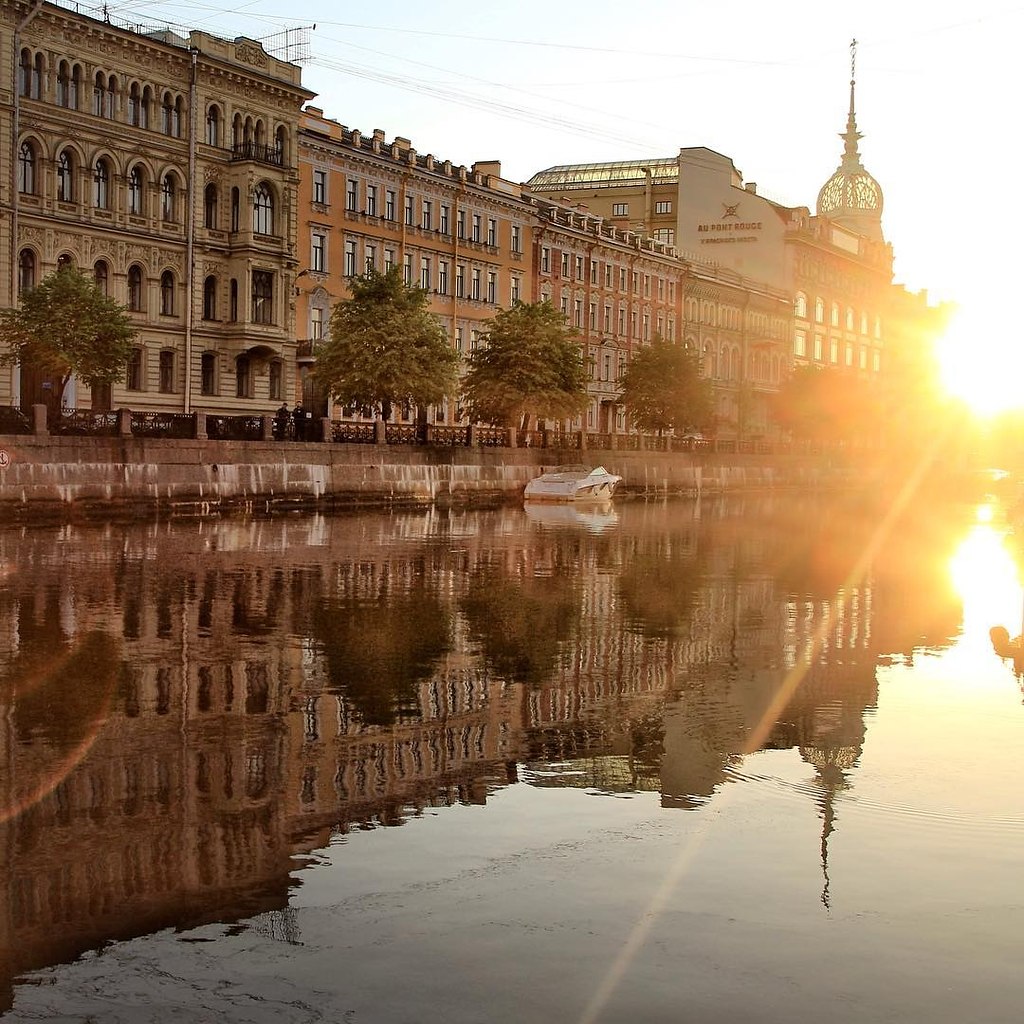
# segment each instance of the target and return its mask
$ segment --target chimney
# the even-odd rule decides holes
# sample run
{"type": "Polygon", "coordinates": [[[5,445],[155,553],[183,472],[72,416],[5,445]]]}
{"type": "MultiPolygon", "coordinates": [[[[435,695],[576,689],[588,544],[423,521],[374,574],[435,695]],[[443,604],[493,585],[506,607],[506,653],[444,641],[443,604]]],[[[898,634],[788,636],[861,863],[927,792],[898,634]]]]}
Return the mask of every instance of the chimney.
{"type": "Polygon", "coordinates": [[[757,195],[757,182],[747,182],[744,187],[746,191],[752,194],[757,195]]]}

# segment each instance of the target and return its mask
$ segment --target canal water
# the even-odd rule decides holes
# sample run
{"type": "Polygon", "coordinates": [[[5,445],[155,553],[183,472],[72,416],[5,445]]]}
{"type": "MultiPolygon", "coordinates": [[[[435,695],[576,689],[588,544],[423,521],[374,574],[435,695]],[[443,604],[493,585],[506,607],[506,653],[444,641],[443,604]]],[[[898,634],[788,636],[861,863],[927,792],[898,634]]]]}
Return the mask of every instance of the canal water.
{"type": "Polygon", "coordinates": [[[659,503],[618,501],[612,509],[431,510],[252,520],[2,528],[0,543],[0,1018],[12,1022],[496,1022],[1017,1022],[1024,999],[1024,707],[1019,670],[992,650],[990,626],[1020,632],[1022,544],[995,499],[972,502],[780,495],[659,503]]]}

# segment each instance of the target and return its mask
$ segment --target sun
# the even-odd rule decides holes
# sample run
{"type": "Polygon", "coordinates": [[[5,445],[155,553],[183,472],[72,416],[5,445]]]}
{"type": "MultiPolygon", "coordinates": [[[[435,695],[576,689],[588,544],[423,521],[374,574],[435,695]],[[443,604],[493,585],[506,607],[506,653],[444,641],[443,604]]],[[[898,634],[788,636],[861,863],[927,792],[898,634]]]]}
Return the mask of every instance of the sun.
{"type": "Polygon", "coordinates": [[[1012,409],[1024,407],[1024,347],[1006,324],[996,323],[962,309],[953,320],[936,349],[942,382],[947,391],[967,404],[975,414],[984,417],[992,417],[1012,409]]]}

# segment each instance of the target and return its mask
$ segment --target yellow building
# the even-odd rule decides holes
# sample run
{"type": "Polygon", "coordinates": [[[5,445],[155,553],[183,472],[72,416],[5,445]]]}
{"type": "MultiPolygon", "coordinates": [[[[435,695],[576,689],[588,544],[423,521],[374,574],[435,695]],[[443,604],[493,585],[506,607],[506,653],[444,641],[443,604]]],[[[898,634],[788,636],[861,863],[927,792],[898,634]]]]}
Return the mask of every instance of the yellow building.
{"type": "MultiPolygon", "coordinates": [[[[78,266],[129,311],[139,330],[138,345],[122,382],[95,395],[73,381],[63,399],[66,406],[174,411],[267,412],[289,391],[294,370],[293,281],[295,258],[298,110],[313,95],[301,86],[299,67],[271,56],[257,40],[225,40],[195,30],[186,35],[91,19],[58,4],[15,2],[0,8],[0,23],[14,42],[0,51],[0,206],[0,305],[6,306],[66,261],[78,266]]],[[[24,366],[0,376],[0,402],[27,407],[40,400],[59,408],[54,381],[24,366]]]]}

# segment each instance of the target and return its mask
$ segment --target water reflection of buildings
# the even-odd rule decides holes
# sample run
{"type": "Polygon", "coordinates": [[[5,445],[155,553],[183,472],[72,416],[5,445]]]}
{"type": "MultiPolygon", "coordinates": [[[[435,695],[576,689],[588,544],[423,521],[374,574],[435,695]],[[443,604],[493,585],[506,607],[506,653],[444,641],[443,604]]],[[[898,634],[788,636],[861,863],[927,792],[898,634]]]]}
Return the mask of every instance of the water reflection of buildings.
{"type": "Polygon", "coordinates": [[[0,980],[105,942],[170,926],[239,919],[286,907],[297,854],[316,849],[357,824],[395,824],[429,806],[476,801],[521,777],[534,785],[581,785],[607,791],[658,790],[665,806],[699,805],[730,777],[744,754],[761,747],[796,748],[818,775],[823,847],[833,826],[833,800],[863,746],[865,715],[876,699],[877,607],[893,605],[870,578],[799,578],[780,560],[779,525],[769,508],[734,502],[669,519],[662,508],[632,509],[629,529],[592,534],[525,525],[519,511],[360,516],[170,527],[44,530],[0,535],[0,559],[16,567],[0,593],[0,867],[8,891],[0,916],[0,980]]]}

